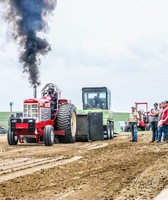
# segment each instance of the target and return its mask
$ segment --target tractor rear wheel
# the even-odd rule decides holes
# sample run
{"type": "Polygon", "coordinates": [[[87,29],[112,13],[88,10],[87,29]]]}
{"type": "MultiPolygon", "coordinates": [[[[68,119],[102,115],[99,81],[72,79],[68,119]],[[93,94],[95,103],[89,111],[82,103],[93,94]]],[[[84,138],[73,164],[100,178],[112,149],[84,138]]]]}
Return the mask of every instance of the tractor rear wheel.
{"type": "Polygon", "coordinates": [[[15,133],[16,132],[11,131],[9,127],[7,135],[7,140],[9,145],[17,145],[18,141],[18,139],[15,133]]]}
{"type": "Polygon", "coordinates": [[[56,125],[57,125],[56,129],[59,130],[63,130],[65,131],[65,135],[64,136],[60,136],[59,134],[58,139],[59,143],[74,143],[76,140],[76,132],[77,128],[76,121],[76,109],[74,105],[72,104],[64,104],[60,106],[58,112],[56,125]]]}
{"type": "Polygon", "coordinates": [[[54,143],[55,139],[54,130],[53,126],[49,125],[47,125],[46,127],[45,125],[44,132],[44,142],[46,146],[52,146],[54,143]]]}

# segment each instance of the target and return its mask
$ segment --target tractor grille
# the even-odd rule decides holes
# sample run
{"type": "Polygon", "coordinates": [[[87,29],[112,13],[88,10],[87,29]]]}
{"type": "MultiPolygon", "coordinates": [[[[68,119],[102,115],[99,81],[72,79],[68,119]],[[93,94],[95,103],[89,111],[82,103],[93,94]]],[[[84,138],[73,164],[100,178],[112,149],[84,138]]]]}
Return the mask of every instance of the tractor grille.
{"type": "Polygon", "coordinates": [[[38,104],[36,103],[24,103],[23,113],[23,117],[25,118],[29,117],[28,118],[30,117],[31,118],[36,118],[37,120],[38,116],[38,104]]]}

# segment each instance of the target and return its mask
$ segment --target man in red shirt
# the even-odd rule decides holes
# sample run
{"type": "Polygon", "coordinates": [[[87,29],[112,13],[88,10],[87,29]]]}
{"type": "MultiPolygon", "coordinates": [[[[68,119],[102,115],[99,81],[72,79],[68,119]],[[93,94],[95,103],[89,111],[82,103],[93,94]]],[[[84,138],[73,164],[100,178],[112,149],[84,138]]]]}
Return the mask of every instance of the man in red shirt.
{"type": "Polygon", "coordinates": [[[164,137],[163,140],[166,141],[167,140],[168,142],[168,100],[167,100],[163,102],[163,111],[161,119],[159,122],[160,123],[158,124],[163,126],[164,137]]]}

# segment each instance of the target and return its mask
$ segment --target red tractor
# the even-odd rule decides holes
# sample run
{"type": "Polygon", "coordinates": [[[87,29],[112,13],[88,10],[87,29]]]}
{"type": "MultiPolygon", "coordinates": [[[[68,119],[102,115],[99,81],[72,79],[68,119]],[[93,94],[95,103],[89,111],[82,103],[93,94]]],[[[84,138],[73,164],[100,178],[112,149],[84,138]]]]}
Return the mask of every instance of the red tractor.
{"type": "MultiPolygon", "coordinates": [[[[69,103],[67,99],[61,99],[61,92],[59,88],[54,84],[48,82],[42,90],[41,98],[36,98],[36,95],[33,97],[35,98],[25,99],[23,105],[23,117],[19,118],[11,117],[9,120],[9,128],[7,136],[8,144],[11,145],[17,145],[18,141],[22,144],[25,140],[28,143],[39,143],[44,142],[46,146],[52,146],[56,139],[61,143],[74,143],[76,140],[76,109],[73,104],[69,103]],[[53,105],[53,98],[48,92],[51,84],[53,88],[56,95],[57,93],[57,98],[54,103],[56,105],[53,105]]],[[[35,89],[35,95],[36,91],[35,89]]]]}
{"type": "Polygon", "coordinates": [[[147,124],[149,123],[149,119],[148,114],[149,113],[148,108],[148,103],[146,102],[135,102],[135,106],[137,111],[138,112],[140,117],[139,124],[138,128],[139,128],[143,131],[147,129],[148,129],[148,128],[147,124]],[[142,109],[137,108],[140,106],[142,105],[144,106],[145,104],[145,111],[142,109]]]}
{"type": "MultiPolygon", "coordinates": [[[[150,130],[149,116],[147,115],[149,114],[148,107],[148,102],[135,102],[136,111],[139,113],[139,117],[140,117],[138,129],[143,130],[141,131],[150,130]],[[145,112],[144,109],[140,109],[138,108],[143,106],[144,107],[145,105],[145,112]]],[[[126,123],[124,129],[125,133],[126,132],[130,131],[130,127],[128,123],[126,123]]]]}

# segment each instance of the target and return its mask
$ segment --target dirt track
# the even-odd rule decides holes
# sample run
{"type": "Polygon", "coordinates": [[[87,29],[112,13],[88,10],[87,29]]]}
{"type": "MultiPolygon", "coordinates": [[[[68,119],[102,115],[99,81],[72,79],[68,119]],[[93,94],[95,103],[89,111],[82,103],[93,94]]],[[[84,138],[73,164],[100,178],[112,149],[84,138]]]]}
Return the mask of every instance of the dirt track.
{"type": "Polygon", "coordinates": [[[139,143],[130,143],[130,133],[121,134],[112,140],[99,141],[93,142],[78,142],[74,144],[56,144],[50,148],[43,145],[31,144],[20,144],[16,146],[8,146],[6,139],[6,135],[0,135],[0,199],[32,199],[65,200],[108,200],[117,199],[115,200],[151,199],[157,195],[162,189],[168,187],[168,143],[149,143],[151,136],[151,132],[139,132],[139,143]]]}

